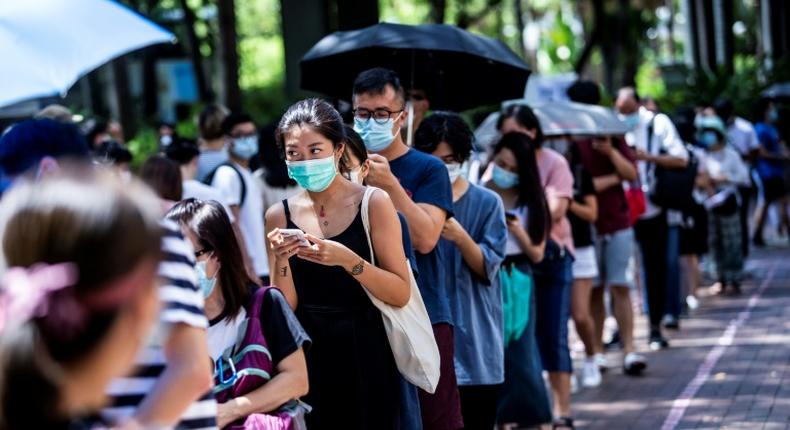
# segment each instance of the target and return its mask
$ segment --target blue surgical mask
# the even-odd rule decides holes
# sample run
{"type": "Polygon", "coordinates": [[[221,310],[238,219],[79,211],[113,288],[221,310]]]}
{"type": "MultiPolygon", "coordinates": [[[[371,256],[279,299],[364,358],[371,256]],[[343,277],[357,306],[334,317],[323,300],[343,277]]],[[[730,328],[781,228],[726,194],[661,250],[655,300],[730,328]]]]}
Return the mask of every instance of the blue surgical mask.
{"type": "Polygon", "coordinates": [[[201,261],[196,263],[195,270],[197,277],[199,287],[202,293],[204,298],[209,297],[213,291],[216,285],[216,272],[213,278],[208,278],[206,271],[207,261],[201,261]]]}
{"type": "Polygon", "coordinates": [[[399,119],[402,113],[395,118],[391,118],[382,124],[377,122],[371,118],[365,120],[358,118],[354,118],[354,130],[359,134],[368,150],[374,152],[379,152],[389,147],[395,139],[399,130],[394,133],[392,131],[395,120],[399,119]]]}
{"type": "Polygon", "coordinates": [[[245,160],[249,160],[259,152],[258,135],[252,135],[234,139],[231,151],[236,156],[245,160]]]}
{"type": "Polygon", "coordinates": [[[628,115],[618,114],[619,119],[624,123],[629,130],[633,130],[639,125],[640,119],[638,111],[628,115]]]}
{"type": "Polygon", "coordinates": [[[700,146],[706,149],[718,144],[718,135],[713,131],[705,131],[700,135],[699,142],[700,146]]]}
{"type": "Polygon", "coordinates": [[[509,189],[514,187],[519,184],[519,178],[517,174],[508,171],[495,164],[493,168],[492,179],[496,186],[501,189],[509,189]]]}
{"type": "Polygon", "coordinates": [[[293,179],[304,189],[311,192],[321,192],[327,189],[334,179],[337,172],[336,167],[336,163],[334,155],[330,155],[329,157],[302,161],[286,161],[289,177],[293,179]]]}

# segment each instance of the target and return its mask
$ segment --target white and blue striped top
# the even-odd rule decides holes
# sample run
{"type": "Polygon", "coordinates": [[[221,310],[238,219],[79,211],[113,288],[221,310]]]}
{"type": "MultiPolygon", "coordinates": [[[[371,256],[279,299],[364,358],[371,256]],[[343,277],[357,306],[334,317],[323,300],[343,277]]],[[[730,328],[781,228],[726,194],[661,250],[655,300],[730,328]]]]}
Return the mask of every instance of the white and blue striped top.
{"type": "MultiPolygon", "coordinates": [[[[176,223],[164,220],[161,224],[165,231],[162,243],[163,260],[159,267],[159,274],[161,279],[160,294],[162,308],[160,312],[160,321],[150,342],[137,359],[137,367],[131,376],[115,380],[110,386],[111,406],[102,411],[103,418],[111,422],[120,422],[133,416],[138,406],[153,387],[167,365],[162,346],[167,335],[168,328],[175,324],[185,324],[192,327],[207,328],[208,322],[203,310],[204,300],[198,287],[194,266],[194,252],[190,243],[184,239],[176,223]]],[[[217,406],[212,394],[208,392],[186,410],[176,428],[181,429],[217,429],[216,420],[217,406]]]]}

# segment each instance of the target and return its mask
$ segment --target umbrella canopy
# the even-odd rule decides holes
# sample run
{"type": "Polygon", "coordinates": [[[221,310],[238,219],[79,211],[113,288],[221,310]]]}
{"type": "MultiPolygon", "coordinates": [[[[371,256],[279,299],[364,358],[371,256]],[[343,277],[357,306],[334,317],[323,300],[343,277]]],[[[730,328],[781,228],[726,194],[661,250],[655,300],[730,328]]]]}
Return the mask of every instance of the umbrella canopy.
{"type": "MultiPolygon", "coordinates": [[[[530,105],[540,122],[544,135],[548,137],[573,135],[574,136],[620,136],[629,131],[623,122],[619,120],[614,111],[605,107],[564,101],[538,103],[530,105]]],[[[496,126],[499,115],[499,111],[489,115],[475,132],[476,139],[482,147],[489,147],[499,136],[496,126]]],[[[503,107],[518,104],[526,105],[525,100],[513,100],[503,103],[503,107]]]]}
{"type": "Polygon", "coordinates": [[[778,83],[771,86],[762,93],[762,96],[769,98],[776,99],[790,99],[790,82],[784,82],[782,83],[778,83]]]}
{"type": "Polygon", "coordinates": [[[0,49],[4,60],[0,72],[0,107],[31,98],[65,93],[79,77],[114,58],[130,51],[152,44],[174,41],[173,35],[116,2],[107,0],[25,0],[21,1],[0,1],[0,49]]]}
{"type": "Polygon", "coordinates": [[[397,72],[405,87],[425,90],[433,109],[461,111],[483,105],[495,104],[511,98],[522,97],[530,71],[525,63],[501,41],[470,33],[455,26],[440,24],[429,24],[416,26],[382,23],[359,30],[336,32],[323,38],[301,60],[301,89],[319,92],[338,99],[350,100],[354,78],[361,72],[374,67],[387,67],[397,72]]]}

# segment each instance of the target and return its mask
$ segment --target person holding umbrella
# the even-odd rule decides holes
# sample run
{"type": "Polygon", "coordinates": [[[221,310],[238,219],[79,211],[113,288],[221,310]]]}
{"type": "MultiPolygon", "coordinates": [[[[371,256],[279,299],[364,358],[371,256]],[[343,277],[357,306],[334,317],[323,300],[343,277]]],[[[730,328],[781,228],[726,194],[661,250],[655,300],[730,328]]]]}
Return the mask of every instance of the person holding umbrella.
{"type": "Polygon", "coordinates": [[[451,314],[445,279],[440,273],[444,263],[442,251],[437,246],[445,223],[453,214],[452,190],[447,170],[439,159],[408,147],[401,137],[400,130],[407,121],[408,114],[405,110],[405,92],[396,73],[388,69],[376,68],[361,72],[354,82],[353,95],[354,128],[360,135],[369,153],[369,173],[365,183],[382,189],[388,193],[397,211],[403,214],[407,220],[420,274],[418,284],[432,323],[441,358],[441,375],[436,392],[432,395],[421,391],[421,409],[424,429],[448,430],[462,428],[463,422],[453,360],[454,354],[454,338],[451,314]]]}

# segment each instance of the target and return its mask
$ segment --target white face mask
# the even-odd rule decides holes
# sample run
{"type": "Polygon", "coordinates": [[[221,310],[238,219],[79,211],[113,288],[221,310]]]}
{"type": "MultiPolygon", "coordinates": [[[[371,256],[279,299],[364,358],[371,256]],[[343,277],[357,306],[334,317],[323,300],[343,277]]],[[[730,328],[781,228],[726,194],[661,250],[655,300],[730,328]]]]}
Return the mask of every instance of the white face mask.
{"type": "Polygon", "coordinates": [[[357,167],[359,168],[354,169],[349,172],[349,180],[353,183],[360,184],[358,185],[363,185],[363,179],[361,176],[361,167],[357,167]]]}
{"type": "Polygon", "coordinates": [[[455,162],[451,163],[446,163],[445,166],[448,172],[448,175],[452,185],[462,173],[462,164],[455,162]]]}

